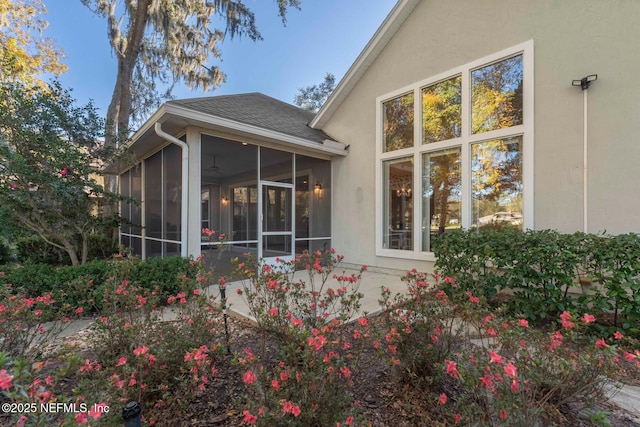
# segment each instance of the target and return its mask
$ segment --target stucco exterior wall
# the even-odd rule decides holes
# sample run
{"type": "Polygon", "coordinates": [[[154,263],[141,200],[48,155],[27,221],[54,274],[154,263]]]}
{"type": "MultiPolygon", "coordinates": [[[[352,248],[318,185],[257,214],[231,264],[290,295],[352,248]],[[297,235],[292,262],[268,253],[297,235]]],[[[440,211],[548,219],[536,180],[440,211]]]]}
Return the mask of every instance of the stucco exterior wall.
{"type": "Polygon", "coordinates": [[[332,137],[350,146],[349,156],[334,161],[333,244],[351,262],[391,268],[431,268],[428,262],[375,256],[375,230],[376,97],[529,40],[534,41],[535,87],[534,228],[539,229],[552,228],[564,233],[583,229],[583,94],[580,88],[571,86],[571,80],[598,73],[598,79],[588,91],[588,223],[590,232],[606,231],[610,233],[640,232],[640,58],[640,1],[631,0],[422,0],[323,128],[332,137]]]}

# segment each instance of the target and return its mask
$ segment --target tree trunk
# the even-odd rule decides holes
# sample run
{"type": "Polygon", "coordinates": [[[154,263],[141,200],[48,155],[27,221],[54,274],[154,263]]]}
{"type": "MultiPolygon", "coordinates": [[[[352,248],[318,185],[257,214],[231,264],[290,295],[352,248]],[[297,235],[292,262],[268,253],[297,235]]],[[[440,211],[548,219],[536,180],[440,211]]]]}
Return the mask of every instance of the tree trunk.
{"type": "Polygon", "coordinates": [[[88,245],[89,235],[86,233],[82,233],[82,248],[81,263],[84,264],[87,262],[88,256],[88,245]]]}
{"type": "Polygon", "coordinates": [[[72,243],[66,239],[65,238],[62,242],[62,246],[63,245],[65,250],[68,254],[71,260],[72,264],[72,265],[76,266],[80,265],[80,261],[77,254],[76,250],[72,243]]]}
{"type": "MultiPolygon", "coordinates": [[[[118,142],[128,137],[129,129],[128,129],[132,106],[132,99],[131,86],[133,73],[141,48],[148,17],[148,10],[151,0],[140,0],[135,15],[131,17],[132,21],[127,37],[125,51],[118,54],[118,70],[111,101],[107,111],[105,137],[107,147],[114,147],[118,142]]],[[[118,193],[117,177],[113,175],[106,175],[104,182],[105,187],[109,192],[118,193]]],[[[116,213],[118,209],[117,205],[105,206],[108,215],[116,213]]],[[[118,229],[112,229],[110,238],[117,238],[118,229]]]]}

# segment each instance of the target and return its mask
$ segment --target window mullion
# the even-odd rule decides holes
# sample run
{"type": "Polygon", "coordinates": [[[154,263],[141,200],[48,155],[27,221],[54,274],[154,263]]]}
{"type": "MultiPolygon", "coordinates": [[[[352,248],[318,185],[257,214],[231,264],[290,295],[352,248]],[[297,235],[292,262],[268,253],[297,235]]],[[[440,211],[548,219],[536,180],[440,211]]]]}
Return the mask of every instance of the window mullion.
{"type": "Polygon", "coordinates": [[[465,69],[462,73],[462,108],[461,106],[462,120],[461,153],[461,171],[462,189],[461,212],[461,224],[463,228],[470,228],[471,224],[471,170],[470,149],[471,121],[471,92],[470,69],[465,69]]]}
{"type": "Polygon", "coordinates": [[[414,140],[413,163],[413,222],[412,227],[413,231],[412,248],[415,253],[420,252],[422,246],[421,242],[422,238],[419,225],[422,221],[421,215],[422,209],[422,184],[421,180],[422,168],[420,149],[423,143],[423,139],[422,118],[423,118],[421,89],[417,86],[414,92],[414,109],[415,113],[414,120],[414,140]]]}

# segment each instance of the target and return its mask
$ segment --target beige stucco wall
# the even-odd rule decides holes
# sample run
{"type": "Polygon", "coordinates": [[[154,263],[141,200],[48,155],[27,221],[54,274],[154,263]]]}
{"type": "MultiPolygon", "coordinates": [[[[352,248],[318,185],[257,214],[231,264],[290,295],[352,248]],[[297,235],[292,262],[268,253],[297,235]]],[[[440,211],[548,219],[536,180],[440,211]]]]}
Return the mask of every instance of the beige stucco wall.
{"type": "Polygon", "coordinates": [[[565,233],[583,229],[583,94],[579,87],[571,87],[571,81],[589,74],[598,74],[598,79],[588,91],[589,183],[588,204],[589,232],[605,230],[610,233],[640,232],[640,0],[422,0],[391,41],[323,128],[329,135],[350,146],[350,155],[334,162],[333,234],[335,247],[351,262],[393,268],[429,268],[430,263],[375,256],[375,167],[376,97],[448,70],[529,40],[534,40],[535,84],[535,173],[534,220],[536,229],[553,228],[565,233]]]}

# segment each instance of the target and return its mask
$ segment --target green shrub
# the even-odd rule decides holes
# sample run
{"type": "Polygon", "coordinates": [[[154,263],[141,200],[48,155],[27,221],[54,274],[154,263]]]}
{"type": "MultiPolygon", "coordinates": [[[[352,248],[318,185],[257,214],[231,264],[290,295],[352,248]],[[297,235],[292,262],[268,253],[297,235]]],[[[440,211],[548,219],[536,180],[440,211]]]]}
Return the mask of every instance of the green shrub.
{"type": "Polygon", "coordinates": [[[6,244],[0,240],[0,265],[9,263],[9,262],[13,261],[13,255],[10,247],[6,244]]]}
{"type": "MultiPolygon", "coordinates": [[[[34,297],[48,292],[58,301],[67,303],[73,306],[82,306],[88,311],[95,311],[100,312],[103,308],[104,289],[108,279],[118,273],[122,261],[94,260],[79,266],[66,266],[58,267],[48,264],[28,262],[22,265],[7,271],[0,278],[0,284],[12,284],[14,288],[21,289],[27,296],[34,297]]],[[[170,257],[166,258],[153,258],[146,260],[140,260],[136,258],[130,258],[131,269],[128,273],[130,280],[148,292],[158,288],[158,296],[163,302],[169,296],[180,292],[184,285],[184,276],[193,281],[196,277],[197,266],[194,261],[179,257],[170,257]]]]}
{"type": "Polygon", "coordinates": [[[506,229],[500,232],[492,230],[480,232],[473,230],[448,232],[434,240],[434,251],[437,258],[436,267],[440,274],[455,278],[460,291],[472,291],[490,300],[500,291],[507,291],[514,296],[505,302],[508,308],[530,320],[551,319],[566,311],[577,312],[590,311],[596,314],[613,313],[613,323],[605,332],[609,335],[619,329],[638,336],[640,332],[637,326],[640,322],[640,236],[633,234],[610,236],[578,233],[562,234],[551,230],[525,231],[506,229]],[[594,286],[584,285],[590,280],[595,281],[594,286]],[[581,293],[577,297],[569,291],[581,293]]]}
{"type": "Polygon", "coordinates": [[[88,255],[87,260],[89,261],[99,259],[110,259],[119,252],[119,245],[117,241],[111,238],[101,234],[93,234],[89,236],[88,243],[88,255]]]}
{"type": "Polygon", "coordinates": [[[197,271],[197,266],[194,261],[178,256],[162,258],[156,257],[135,263],[132,267],[130,280],[135,282],[144,289],[151,290],[158,286],[161,299],[182,291],[183,275],[190,279],[195,279],[197,271]]]}
{"type": "Polygon", "coordinates": [[[43,240],[37,237],[30,237],[18,241],[16,244],[17,248],[17,261],[23,263],[27,262],[36,263],[41,263],[53,265],[67,265],[71,263],[69,256],[66,252],[47,243],[43,240]]]}
{"type": "Polygon", "coordinates": [[[49,292],[58,286],[56,275],[56,268],[50,264],[26,262],[22,265],[5,272],[5,276],[0,276],[0,284],[12,284],[15,289],[20,289],[29,297],[34,297],[49,292]]]}

